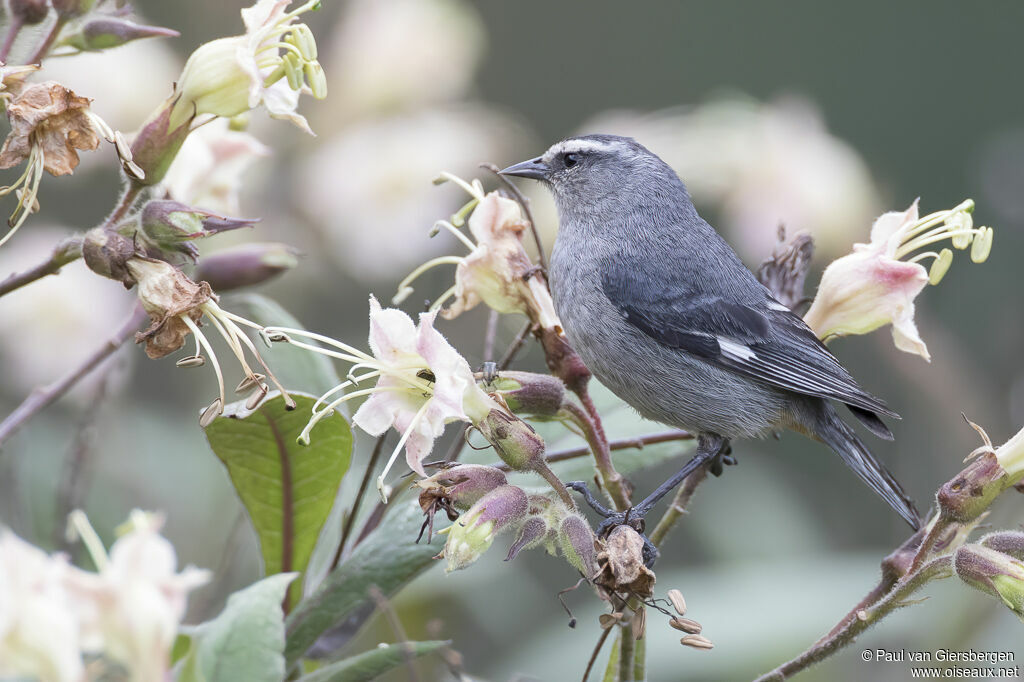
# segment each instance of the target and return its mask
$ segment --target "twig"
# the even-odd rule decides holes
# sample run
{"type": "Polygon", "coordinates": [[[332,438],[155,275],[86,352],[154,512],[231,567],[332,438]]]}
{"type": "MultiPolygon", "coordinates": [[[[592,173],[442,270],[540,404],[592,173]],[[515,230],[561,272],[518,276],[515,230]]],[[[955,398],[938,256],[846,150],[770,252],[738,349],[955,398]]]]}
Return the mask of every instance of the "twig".
{"type": "Polygon", "coordinates": [[[378,437],[373,448],[357,493],[354,499],[348,515],[344,522],[339,542],[328,572],[333,571],[339,563],[347,540],[350,534],[367,488],[383,448],[386,438],[386,433],[378,437]]]}
{"type": "Polygon", "coordinates": [[[603,646],[611,632],[612,628],[604,629],[593,650],[583,674],[582,682],[587,682],[591,671],[603,646]]]}
{"type": "Polygon", "coordinates": [[[528,321],[518,333],[509,346],[501,360],[497,363],[499,371],[507,369],[514,359],[525,342],[532,328],[532,322],[528,321]]]}
{"type": "Polygon", "coordinates": [[[494,352],[499,315],[495,310],[491,309],[489,312],[485,329],[483,359],[485,362],[492,361],[494,352]]]}
{"type": "Polygon", "coordinates": [[[36,49],[31,57],[26,60],[26,64],[39,64],[48,53],[53,43],[66,23],[67,19],[63,14],[58,13],[54,22],[36,49]]]}
{"type": "Polygon", "coordinates": [[[79,423],[58,490],[57,497],[54,536],[55,545],[69,550],[62,524],[71,511],[82,506],[82,491],[81,486],[84,471],[94,451],[97,421],[109,395],[110,381],[114,369],[111,367],[106,369],[88,404],[85,414],[79,423]]]}
{"type": "Polygon", "coordinates": [[[650,535],[651,542],[657,547],[661,544],[680,517],[685,514],[696,488],[707,478],[709,465],[705,465],[698,468],[685,478],[668,508],[650,535]]]}
{"type": "MultiPolygon", "coordinates": [[[[622,511],[630,507],[630,501],[624,485],[624,479],[615,469],[611,459],[609,445],[599,421],[595,421],[587,411],[572,403],[567,401],[562,408],[581,429],[594,457],[596,467],[601,475],[603,486],[618,510],[622,511]]],[[[595,415],[596,410],[584,388],[582,392],[589,403],[595,415]]]]}
{"type": "Polygon", "coordinates": [[[128,320],[118,332],[78,366],[58,380],[47,386],[35,389],[0,425],[0,447],[4,444],[11,435],[40,411],[54,402],[91,372],[103,361],[130,339],[146,317],[142,308],[137,305],[128,320]]]}
{"type": "MultiPolygon", "coordinates": [[[[609,442],[609,451],[615,451],[629,449],[642,449],[647,445],[684,440],[690,440],[694,437],[686,431],[669,431],[651,434],[635,438],[626,438],[609,442]]],[[[585,456],[591,453],[590,446],[583,446],[576,448],[566,449],[547,455],[546,460],[549,464],[585,456]]],[[[507,464],[502,463],[494,466],[504,471],[512,470],[507,464]]]]}
{"type": "Polygon", "coordinates": [[[932,560],[922,566],[918,571],[908,574],[898,582],[892,591],[874,605],[862,610],[833,636],[820,642],[799,656],[758,678],[755,682],[775,682],[786,679],[823,660],[850,643],[868,628],[902,605],[909,596],[930,581],[952,576],[952,558],[947,555],[932,560]]]}
{"type": "Polygon", "coordinates": [[[525,217],[529,224],[538,252],[538,263],[545,273],[547,272],[547,264],[544,249],[532,213],[529,200],[524,196],[517,186],[504,176],[499,174],[500,169],[492,163],[484,163],[479,166],[490,171],[497,177],[512,194],[523,209],[525,217]]]}
{"type": "Polygon", "coordinates": [[[635,640],[629,627],[623,626],[616,626],[619,630],[619,670],[617,682],[633,682],[635,646],[635,640]]]}
{"type": "Polygon", "coordinates": [[[24,20],[19,16],[13,13],[8,14],[9,22],[8,31],[4,39],[3,45],[0,48],[0,62],[6,63],[11,49],[15,40],[24,24],[24,20]]]}
{"type": "Polygon", "coordinates": [[[371,597],[387,620],[404,653],[409,671],[408,679],[414,682],[419,680],[415,665],[415,651],[410,642],[399,619],[381,590],[375,585],[371,585],[368,590],[371,597]]]}
{"type": "Polygon", "coordinates": [[[0,283],[0,297],[44,277],[49,275],[58,273],[63,266],[81,257],[82,237],[70,237],[59,242],[54,248],[47,260],[28,270],[20,273],[14,273],[10,275],[0,283]]]}

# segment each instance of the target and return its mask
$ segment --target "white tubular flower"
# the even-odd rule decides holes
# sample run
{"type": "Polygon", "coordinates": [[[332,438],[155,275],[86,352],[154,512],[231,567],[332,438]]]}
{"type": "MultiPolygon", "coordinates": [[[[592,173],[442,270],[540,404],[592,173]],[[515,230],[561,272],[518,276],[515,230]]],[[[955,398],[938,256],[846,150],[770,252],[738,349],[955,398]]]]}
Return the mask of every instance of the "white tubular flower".
{"type": "Polygon", "coordinates": [[[885,213],[872,226],[870,244],[854,244],[854,252],[831,263],[823,274],[816,298],[804,319],[821,339],[852,334],[865,334],[890,323],[896,348],[930,359],[927,347],[920,337],[914,322],[914,300],[927,284],[938,284],[949,268],[953,255],[950,249],[919,251],[925,247],[949,239],[957,250],[971,247],[971,261],[984,262],[991,248],[993,232],[989,227],[974,228],[971,217],[975,202],[968,199],[953,209],[937,212],[919,219],[916,200],[906,211],[885,213]],[[920,262],[932,258],[930,269],[926,269],[920,262]]]}
{"type": "Polygon", "coordinates": [[[109,558],[82,511],[73,512],[70,519],[71,529],[81,535],[99,570],[98,574],[77,571],[69,583],[77,595],[86,650],[99,652],[125,665],[130,672],[132,682],[156,682],[165,680],[169,669],[169,653],[185,611],[188,592],[209,582],[211,572],[190,566],[177,573],[177,555],[170,542],[159,533],[163,520],[161,516],[134,510],[127,524],[128,530],[111,546],[109,558]]]}
{"type": "Polygon", "coordinates": [[[452,305],[440,312],[443,317],[451,319],[483,302],[499,313],[522,313],[545,329],[553,329],[561,326],[549,292],[542,278],[535,277],[539,270],[530,260],[522,244],[523,234],[529,227],[518,203],[495,192],[485,194],[478,180],[468,183],[449,173],[443,173],[441,179],[455,182],[470,194],[471,200],[448,221],[442,220],[435,224],[434,230],[446,229],[456,236],[471,252],[465,257],[445,256],[433,259],[417,268],[401,282],[393,303],[398,304],[414,291],[410,284],[425,272],[438,265],[453,264],[457,265],[455,284],[434,301],[431,310],[440,309],[451,297],[455,299],[452,305]],[[476,243],[465,236],[459,229],[470,210],[468,225],[476,243]]]}
{"type": "Polygon", "coordinates": [[[150,328],[136,335],[136,342],[145,342],[147,355],[154,360],[182,348],[189,333],[196,335],[195,353],[178,361],[178,367],[195,367],[205,365],[204,350],[209,357],[217,377],[219,392],[218,398],[201,413],[199,425],[206,427],[223,412],[226,399],[223,373],[212,346],[199,327],[203,319],[209,321],[228,345],[244,372],[244,377],[235,389],[237,393],[252,392],[247,402],[247,408],[254,408],[269,391],[266,379],[271,381],[292,407],[294,402],[263,360],[253,343],[239,325],[263,331],[260,325],[225,310],[218,305],[214,294],[206,282],[195,283],[173,266],[163,261],[136,257],[127,260],[127,269],[136,282],[140,301],[152,320],[150,328]],[[254,372],[246,359],[246,348],[267,374],[254,372]]]}
{"type": "Polygon", "coordinates": [[[348,379],[321,396],[314,406],[312,417],[299,438],[299,442],[308,443],[310,434],[317,422],[344,402],[356,398],[369,396],[353,416],[353,422],[369,434],[379,436],[392,427],[402,435],[376,485],[386,502],[383,480],[404,447],[408,466],[422,476],[426,476],[422,464],[447,423],[458,421],[477,423],[498,405],[477,386],[468,363],[432,325],[437,313],[422,313],[417,326],[408,315],[398,309],[382,309],[376,299],[371,296],[369,343],[372,355],[327,337],[302,330],[267,326],[262,333],[268,342],[283,341],[351,363],[348,379]],[[328,402],[331,396],[369,379],[377,379],[373,387],[354,391],[328,402]],[[291,337],[306,337],[323,343],[333,348],[325,348],[297,341],[291,337]]]}
{"type": "Polygon", "coordinates": [[[272,117],[288,120],[304,131],[312,134],[306,119],[295,111],[300,93],[308,92],[318,99],[326,97],[326,78],[317,58],[317,45],[307,25],[293,23],[298,16],[320,6],[320,0],[310,0],[291,12],[284,12],[292,0],[258,0],[254,5],[241,11],[246,31],[244,35],[218,39],[201,45],[189,58],[178,81],[175,93],[178,98],[171,116],[171,130],[194,115],[206,113],[229,118],[263,105],[272,117]]]}
{"type": "Polygon", "coordinates": [[[85,679],[80,647],[79,624],[73,612],[70,596],[64,582],[73,570],[62,555],[48,556],[41,550],[24,541],[6,528],[0,531],[0,679],[37,679],[52,682],[81,682],[85,679]]]}

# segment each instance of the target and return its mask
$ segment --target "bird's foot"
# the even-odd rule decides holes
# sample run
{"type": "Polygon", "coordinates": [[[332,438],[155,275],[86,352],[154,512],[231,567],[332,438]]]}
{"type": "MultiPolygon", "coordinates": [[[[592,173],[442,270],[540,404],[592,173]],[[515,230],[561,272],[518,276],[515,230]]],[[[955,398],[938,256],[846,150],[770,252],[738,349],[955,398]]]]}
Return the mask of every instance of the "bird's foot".
{"type": "Polygon", "coordinates": [[[734,466],[738,464],[738,460],[732,456],[732,447],[730,443],[726,443],[719,452],[712,460],[708,466],[708,472],[717,477],[721,476],[724,471],[724,466],[734,466]]]}
{"type": "Polygon", "coordinates": [[[633,529],[642,539],[644,543],[643,554],[644,563],[648,568],[652,567],[659,553],[657,549],[645,533],[645,516],[650,508],[631,507],[624,511],[616,511],[605,506],[594,497],[585,482],[581,481],[566,482],[566,487],[575,490],[581,494],[589,506],[603,518],[598,525],[595,532],[599,538],[604,539],[618,526],[626,525],[633,529]]]}

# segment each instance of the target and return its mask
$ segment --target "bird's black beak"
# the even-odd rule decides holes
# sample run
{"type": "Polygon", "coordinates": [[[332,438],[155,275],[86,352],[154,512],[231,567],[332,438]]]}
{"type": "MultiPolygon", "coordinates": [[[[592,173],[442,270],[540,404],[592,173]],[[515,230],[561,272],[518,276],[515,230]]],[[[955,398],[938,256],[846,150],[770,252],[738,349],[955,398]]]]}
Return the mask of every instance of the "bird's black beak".
{"type": "Polygon", "coordinates": [[[539,180],[546,180],[550,172],[550,168],[543,162],[541,156],[534,159],[518,163],[499,171],[499,174],[515,176],[539,180]]]}

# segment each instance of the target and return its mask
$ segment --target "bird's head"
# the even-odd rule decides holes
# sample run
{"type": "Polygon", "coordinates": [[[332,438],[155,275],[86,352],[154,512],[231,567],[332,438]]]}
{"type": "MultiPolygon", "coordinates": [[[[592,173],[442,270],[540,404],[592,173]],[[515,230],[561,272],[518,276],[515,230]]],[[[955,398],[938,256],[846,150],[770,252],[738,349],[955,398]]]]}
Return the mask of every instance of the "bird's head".
{"type": "Polygon", "coordinates": [[[625,193],[634,196],[654,191],[661,194],[667,188],[666,183],[674,189],[682,186],[674,171],[658,157],[632,138],[601,134],[568,138],[553,145],[541,156],[505,168],[500,174],[540,180],[548,185],[561,209],[595,205],[601,203],[619,201],[625,193]]]}

